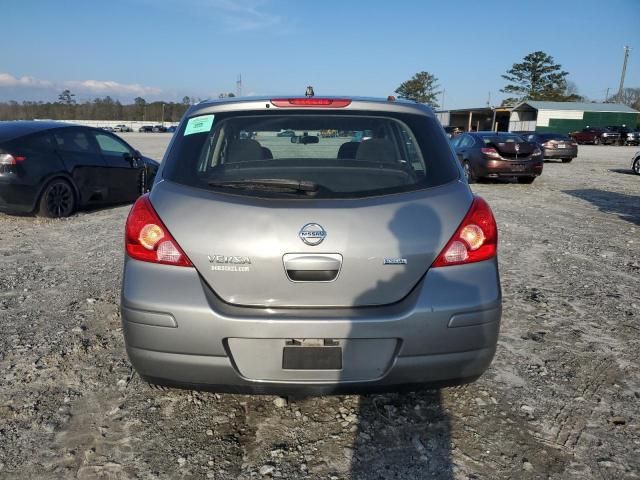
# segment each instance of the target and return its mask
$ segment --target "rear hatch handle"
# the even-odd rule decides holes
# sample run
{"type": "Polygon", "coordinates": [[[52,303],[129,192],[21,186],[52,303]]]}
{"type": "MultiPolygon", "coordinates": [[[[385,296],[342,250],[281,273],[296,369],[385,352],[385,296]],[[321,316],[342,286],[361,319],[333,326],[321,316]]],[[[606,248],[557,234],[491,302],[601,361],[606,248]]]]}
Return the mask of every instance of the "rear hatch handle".
{"type": "Polygon", "coordinates": [[[336,279],[341,268],[342,262],[342,255],[334,253],[311,254],[309,253],[288,253],[283,256],[283,265],[288,278],[294,282],[330,282],[336,279]]]}

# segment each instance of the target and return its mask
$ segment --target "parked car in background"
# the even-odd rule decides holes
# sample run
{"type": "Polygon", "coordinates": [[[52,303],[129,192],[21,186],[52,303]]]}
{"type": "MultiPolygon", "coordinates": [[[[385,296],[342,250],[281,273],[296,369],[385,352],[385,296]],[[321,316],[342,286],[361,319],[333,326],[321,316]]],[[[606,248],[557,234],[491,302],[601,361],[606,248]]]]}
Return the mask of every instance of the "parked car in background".
{"type": "Polygon", "coordinates": [[[622,145],[640,145],[640,130],[634,129],[624,126],[609,126],[608,129],[615,132],[619,133],[620,135],[619,143],[622,145]]]}
{"type": "Polygon", "coordinates": [[[554,133],[530,133],[521,135],[524,139],[535,144],[542,152],[544,159],[560,159],[564,163],[570,163],[578,154],[578,145],[576,141],[566,135],[554,133]]]}
{"type": "Polygon", "coordinates": [[[579,144],[591,144],[595,145],[604,144],[610,145],[618,143],[620,138],[620,134],[608,129],[602,128],[587,127],[580,131],[572,132],[568,135],[579,144]]]}
{"type": "Polygon", "coordinates": [[[640,176],[640,151],[638,151],[632,159],[631,166],[632,171],[636,174],[640,176]]]}
{"type": "Polygon", "coordinates": [[[296,135],[296,133],[292,130],[286,130],[279,132],[275,135],[278,137],[295,137],[296,135]]]}
{"type": "Polygon", "coordinates": [[[373,132],[370,130],[367,130],[363,131],[354,131],[351,140],[351,142],[361,142],[373,138],[373,132]]]}
{"type": "Polygon", "coordinates": [[[333,138],[338,137],[338,131],[333,129],[324,129],[319,132],[319,136],[322,138],[333,138]]]}
{"type": "Polygon", "coordinates": [[[150,189],[159,164],[155,161],[145,157],[116,135],[98,128],[83,127],[65,123],[34,121],[18,121],[14,122],[0,122],[0,211],[8,213],[35,213],[47,217],[68,217],[79,207],[112,203],[131,202],[150,189]]]}
{"type": "Polygon", "coordinates": [[[496,178],[515,177],[519,183],[530,184],[543,172],[543,159],[542,152],[534,143],[526,141],[520,136],[512,133],[494,132],[472,132],[464,133],[452,139],[451,143],[462,166],[467,180],[471,183],[484,178],[496,178]]]}
{"type": "Polygon", "coordinates": [[[166,155],[153,191],[136,202],[126,222],[125,257],[121,301],[122,326],[129,359],[140,375],[153,383],[261,393],[333,393],[352,390],[397,389],[402,385],[451,384],[471,381],[485,372],[495,352],[501,315],[501,296],[497,259],[497,226],[488,204],[470,192],[432,109],[418,103],[401,101],[296,97],[273,99],[239,99],[199,103],[187,112],[166,155]],[[361,141],[347,157],[340,158],[340,141],[311,143],[302,147],[274,136],[281,131],[317,132],[323,129],[375,132],[372,138],[361,141]],[[240,138],[241,131],[257,132],[256,138],[240,138]],[[274,146],[271,158],[264,157],[266,145],[274,146]]]}
{"type": "Polygon", "coordinates": [[[138,130],[138,132],[142,132],[146,133],[153,132],[153,126],[147,125],[143,126],[141,126],[138,130]]]}
{"type": "Polygon", "coordinates": [[[113,131],[118,132],[132,132],[133,130],[132,128],[127,126],[123,124],[120,124],[113,127],[113,131]]]}
{"type": "Polygon", "coordinates": [[[100,129],[108,132],[113,132],[115,131],[114,128],[113,128],[109,126],[104,126],[106,127],[100,127],[100,129]]]}
{"type": "Polygon", "coordinates": [[[154,125],[152,128],[152,132],[157,133],[165,133],[167,130],[165,126],[161,125],[154,125]]]}
{"type": "Polygon", "coordinates": [[[177,129],[177,126],[173,125],[166,128],[166,132],[170,133],[174,133],[177,129]]]}
{"type": "Polygon", "coordinates": [[[446,126],[442,128],[444,128],[446,134],[447,134],[448,138],[452,138],[458,135],[464,131],[465,130],[461,127],[457,126],[446,126]]]}

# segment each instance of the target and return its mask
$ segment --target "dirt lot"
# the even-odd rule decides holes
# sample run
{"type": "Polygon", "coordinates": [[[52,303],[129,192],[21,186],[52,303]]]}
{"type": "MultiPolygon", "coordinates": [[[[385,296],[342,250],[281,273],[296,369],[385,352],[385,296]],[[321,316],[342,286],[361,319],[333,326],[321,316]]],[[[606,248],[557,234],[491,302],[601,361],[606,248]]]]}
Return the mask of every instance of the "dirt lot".
{"type": "MultiPolygon", "coordinates": [[[[529,186],[510,183],[474,185],[474,189],[488,199],[497,216],[501,234],[500,263],[504,294],[503,326],[497,356],[490,370],[476,383],[462,387],[418,393],[288,399],[153,389],[132,372],[124,351],[118,311],[123,225],[129,206],[82,213],[63,221],[0,215],[0,478],[331,478],[370,479],[587,478],[640,479],[640,178],[627,173],[634,148],[581,146],[580,155],[572,164],[547,163],[542,177],[529,186]]],[[[125,138],[148,155],[159,158],[170,135],[130,134],[125,138]]]]}

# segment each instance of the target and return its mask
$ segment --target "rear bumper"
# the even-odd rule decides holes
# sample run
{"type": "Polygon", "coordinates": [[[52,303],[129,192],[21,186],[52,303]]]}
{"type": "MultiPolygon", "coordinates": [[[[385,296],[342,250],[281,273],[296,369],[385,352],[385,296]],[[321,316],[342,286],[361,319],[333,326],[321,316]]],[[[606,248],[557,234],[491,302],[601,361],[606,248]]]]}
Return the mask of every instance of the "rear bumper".
{"type": "Polygon", "coordinates": [[[12,178],[7,178],[0,175],[0,212],[7,213],[15,213],[20,214],[29,213],[34,210],[38,192],[34,186],[26,185],[19,183],[12,178]]]}
{"type": "Polygon", "coordinates": [[[389,373],[379,380],[352,382],[274,382],[250,380],[239,376],[229,357],[199,356],[159,352],[129,347],[127,353],[131,362],[142,377],[152,382],[182,388],[208,390],[220,392],[267,394],[327,394],[392,391],[406,388],[439,387],[457,385],[473,381],[479,377],[491,363],[495,352],[495,347],[457,353],[403,357],[398,357],[389,373]]]}
{"type": "Polygon", "coordinates": [[[529,160],[520,162],[516,161],[498,160],[486,160],[485,163],[478,166],[477,176],[481,177],[500,178],[498,177],[539,176],[542,172],[544,163],[542,159],[534,161],[529,160]]]}
{"type": "Polygon", "coordinates": [[[560,149],[544,148],[543,153],[545,159],[553,159],[574,158],[578,156],[577,146],[573,148],[560,149]]]}
{"type": "Polygon", "coordinates": [[[221,302],[201,280],[195,269],[152,264],[126,259],[122,293],[122,321],[128,355],[135,369],[143,376],[156,382],[222,391],[334,393],[348,391],[370,391],[394,389],[409,385],[447,385],[469,381],[481,375],[491,363],[497,343],[501,313],[501,294],[496,260],[469,265],[432,269],[408,297],[396,304],[382,307],[320,309],[271,309],[238,307],[221,302]],[[343,348],[343,368],[339,370],[286,370],[282,368],[282,348],[289,339],[333,339],[343,348]]]}

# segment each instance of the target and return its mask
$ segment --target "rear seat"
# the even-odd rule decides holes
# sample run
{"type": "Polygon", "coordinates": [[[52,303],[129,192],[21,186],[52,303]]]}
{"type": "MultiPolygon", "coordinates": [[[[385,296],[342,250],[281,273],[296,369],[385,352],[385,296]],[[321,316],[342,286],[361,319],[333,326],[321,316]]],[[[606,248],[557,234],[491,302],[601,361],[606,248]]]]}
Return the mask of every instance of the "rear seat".
{"type": "Polygon", "coordinates": [[[388,140],[380,138],[372,138],[361,142],[356,154],[356,160],[362,160],[380,163],[396,163],[397,161],[396,152],[392,144],[388,140]]]}
{"type": "Polygon", "coordinates": [[[356,155],[360,142],[355,142],[351,141],[349,142],[343,143],[340,147],[337,155],[337,159],[355,159],[356,155]]]}

